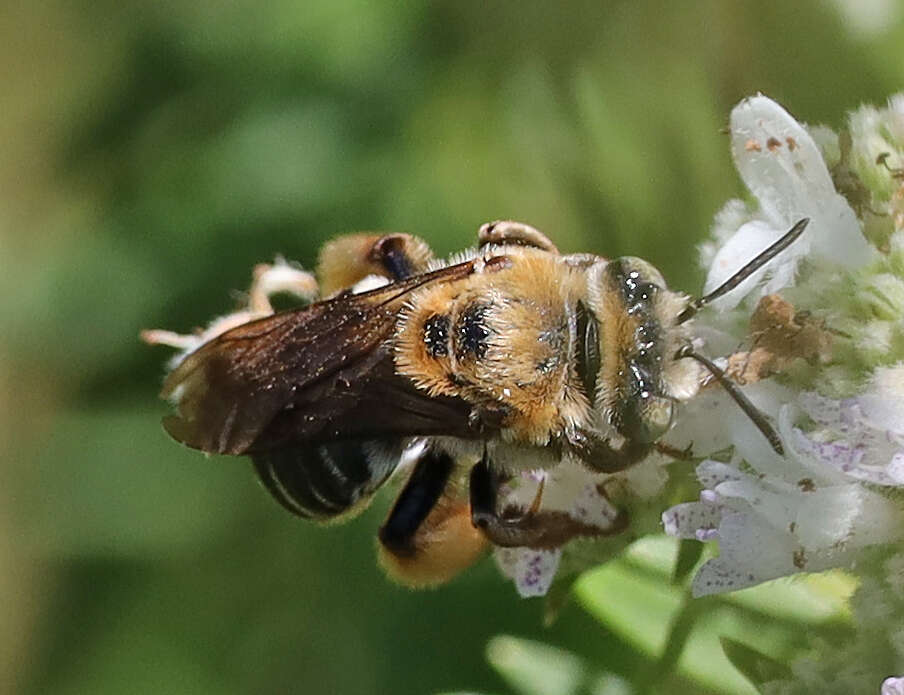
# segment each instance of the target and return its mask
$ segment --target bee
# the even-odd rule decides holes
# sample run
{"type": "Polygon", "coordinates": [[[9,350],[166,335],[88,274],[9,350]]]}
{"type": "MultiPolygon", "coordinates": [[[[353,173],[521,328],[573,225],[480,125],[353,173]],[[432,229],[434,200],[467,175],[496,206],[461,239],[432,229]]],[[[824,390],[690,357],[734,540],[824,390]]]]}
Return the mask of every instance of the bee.
{"type": "MultiPolygon", "coordinates": [[[[154,330],[144,339],[181,348],[161,392],[177,410],[163,421],[166,431],[179,442],[208,453],[249,456],[264,487],[291,513],[320,522],[338,521],[360,512],[404,460],[407,478],[378,535],[381,561],[391,575],[412,586],[438,585],[475,562],[488,546],[555,548],[578,536],[601,533],[554,509],[544,509],[542,484],[528,509],[513,510],[500,503],[500,488],[523,471],[577,464],[600,475],[621,472],[656,450],[681,405],[712,380],[722,385],[780,454],[782,445],[774,428],[715,364],[699,352],[691,320],[702,307],[731,290],[797,239],[809,221],[804,219],[710,294],[696,299],[668,288],[659,270],[636,256],[609,259],[589,254],[562,254],[544,234],[525,224],[505,220],[481,226],[476,247],[445,262],[436,261],[425,242],[407,234],[358,234],[338,238],[323,247],[318,268],[322,299],[299,309],[274,314],[267,295],[286,290],[308,298],[314,293],[312,276],[284,264],[258,268],[248,311],[216,322],[204,333],[191,338],[154,330]]],[[[629,521],[620,513],[606,533],[622,532],[629,521]]]]}

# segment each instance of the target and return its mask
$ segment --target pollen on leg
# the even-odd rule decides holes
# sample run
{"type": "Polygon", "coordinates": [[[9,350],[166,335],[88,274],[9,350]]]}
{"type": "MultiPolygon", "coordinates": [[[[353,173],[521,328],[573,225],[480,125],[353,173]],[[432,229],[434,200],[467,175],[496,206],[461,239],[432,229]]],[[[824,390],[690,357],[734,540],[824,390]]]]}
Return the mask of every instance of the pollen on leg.
{"type": "Polygon", "coordinates": [[[471,523],[470,508],[466,501],[441,500],[420,527],[405,552],[391,550],[382,544],[378,544],[378,562],[390,578],[399,583],[414,588],[428,588],[448,582],[458,574],[472,565],[483,555],[489,545],[485,538],[471,523]]]}

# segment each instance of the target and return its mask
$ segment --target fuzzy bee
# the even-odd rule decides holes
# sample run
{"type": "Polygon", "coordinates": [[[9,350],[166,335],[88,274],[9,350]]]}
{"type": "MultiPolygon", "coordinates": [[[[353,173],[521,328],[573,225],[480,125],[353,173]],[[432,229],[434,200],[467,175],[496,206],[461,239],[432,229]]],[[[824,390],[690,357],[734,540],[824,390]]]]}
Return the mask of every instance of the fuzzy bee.
{"type": "Polygon", "coordinates": [[[789,245],[803,232],[808,220],[803,220],[709,295],[696,299],[668,289],[659,271],[638,257],[608,259],[588,254],[562,255],[546,236],[527,225],[506,221],[482,226],[477,247],[446,262],[435,261],[424,241],[408,235],[350,235],[325,245],[318,268],[322,299],[296,310],[273,314],[267,296],[285,290],[310,299],[317,289],[311,276],[284,263],[258,268],[247,311],[222,319],[196,337],[149,330],[144,339],[181,348],[161,393],[177,407],[163,426],[178,441],[205,452],[249,456],[263,485],[289,512],[324,523],[359,513],[405,458],[407,479],[379,534],[381,561],[394,577],[416,586],[444,582],[476,560],[487,546],[554,548],[577,536],[621,532],[629,521],[619,513],[603,531],[544,505],[542,484],[530,505],[515,510],[500,503],[500,488],[523,471],[578,464],[602,475],[623,470],[655,451],[681,405],[712,380],[721,383],[781,454],[780,439],[766,420],[715,365],[696,351],[691,319],[701,307],[732,289],[789,245]]]}

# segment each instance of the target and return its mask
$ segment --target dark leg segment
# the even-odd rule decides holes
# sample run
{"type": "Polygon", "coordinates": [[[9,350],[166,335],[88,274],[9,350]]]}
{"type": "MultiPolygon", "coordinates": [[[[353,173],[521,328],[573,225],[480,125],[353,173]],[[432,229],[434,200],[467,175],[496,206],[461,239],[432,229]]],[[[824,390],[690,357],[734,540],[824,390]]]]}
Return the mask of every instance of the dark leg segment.
{"type": "Polygon", "coordinates": [[[413,554],[415,550],[413,540],[418,530],[438,501],[445,489],[454,466],[454,459],[446,452],[428,449],[418,461],[410,477],[383,526],[379,529],[379,540],[389,550],[397,555],[413,554]]]}
{"type": "Polygon", "coordinates": [[[605,473],[613,473],[621,471],[640,461],[649,454],[653,447],[652,443],[637,440],[627,439],[621,448],[615,449],[610,445],[608,440],[583,430],[576,430],[569,433],[563,444],[567,451],[581,459],[587,467],[593,470],[605,473]]]}
{"type": "Polygon", "coordinates": [[[528,510],[515,516],[502,516],[498,509],[498,489],[501,482],[500,475],[493,470],[486,454],[472,470],[470,477],[471,522],[483,532],[494,545],[505,547],[557,548],[577,536],[587,537],[616,534],[627,526],[627,514],[621,512],[608,530],[585,524],[561,511],[540,511],[528,510]]]}
{"type": "Polygon", "coordinates": [[[386,276],[395,281],[407,279],[418,272],[424,271],[422,258],[415,257],[414,250],[415,242],[409,237],[401,235],[388,235],[379,239],[375,244],[370,254],[371,260],[379,264],[384,269],[386,276]]]}

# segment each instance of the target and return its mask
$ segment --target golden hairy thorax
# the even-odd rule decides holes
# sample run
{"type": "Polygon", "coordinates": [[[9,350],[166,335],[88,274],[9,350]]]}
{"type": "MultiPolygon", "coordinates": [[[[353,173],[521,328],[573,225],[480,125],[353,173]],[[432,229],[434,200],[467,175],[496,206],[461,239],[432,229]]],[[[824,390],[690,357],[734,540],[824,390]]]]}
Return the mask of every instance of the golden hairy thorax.
{"type": "Polygon", "coordinates": [[[667,289],[658,271],[639,259],[628,258],[611,261],[596,257],[559,256],[540,249],[508,246],[494,249],[484,270],[446,284],[430,286],[413,293],[400,317],[394,344],[396,370],[432,396],[461,397],[484,411],[498,411],[504,440],[542,446],[576,428],[611,435],[611,426],[627,418],[654,420],[663,429],[670,423],[673,402],[691,397],[699,385],[697,366],[686,362],[678,365],[670,358],[680,343],[689,341],[686,330],[676,326],[675,318],[687,299],[667,289]],[[589,384],[577,370],[580,334],[578,314],[583,310],[596,322],[599,363],[589,384]],[[656,391],[645,400],[639,398],[642,388],[630,370],[643,371],[647,387],[656,391]],[[644,402],[644,413],[626,413],[625,406],[644,402]]]}
{"type": "Polygon", "coordinates": [[[502,411],[509,436],[520,441],[543,444],[570,419],[586,419],[590,404],[573,370],[573,309],[586,291],[586,274],[559,257],[534,249],[508,248],[502,263],[488,265],[484,271],[451,283],[425,288],[412,296],[400,319],[395,346],[395,363],[399,372],[433,395],[457,396],[483,407],[502,411]]]}

